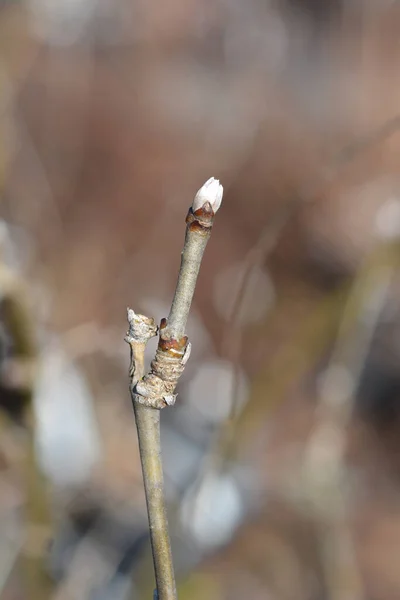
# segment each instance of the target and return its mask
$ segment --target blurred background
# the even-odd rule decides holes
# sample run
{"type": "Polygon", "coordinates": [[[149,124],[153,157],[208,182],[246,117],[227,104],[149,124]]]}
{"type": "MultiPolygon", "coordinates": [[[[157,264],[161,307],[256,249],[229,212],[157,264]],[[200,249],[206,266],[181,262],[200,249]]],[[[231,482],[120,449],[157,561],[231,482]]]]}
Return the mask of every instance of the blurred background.
{"type": "MultiPolygon", "coordinates": [[[[180,600],[398,600],[400,596],[400,304],[400,4],[394,0],[170,0],[161,4],[150,0],[0,0],[0,598],[6,600],[150,600],[154,582],[135,425],[128,389],[129,348],[124,342],[127,305],[158,320],[168,314],[178,271],[187,211],[198,188],[211,176],[221,179],[226,193],[204,258],[188,328],[194,351],[180,383],[177,406],[162,412],[162,438],[169,520],[180,600]]],[[[149,361],[156,347],[149,343],[149,361]]]]}

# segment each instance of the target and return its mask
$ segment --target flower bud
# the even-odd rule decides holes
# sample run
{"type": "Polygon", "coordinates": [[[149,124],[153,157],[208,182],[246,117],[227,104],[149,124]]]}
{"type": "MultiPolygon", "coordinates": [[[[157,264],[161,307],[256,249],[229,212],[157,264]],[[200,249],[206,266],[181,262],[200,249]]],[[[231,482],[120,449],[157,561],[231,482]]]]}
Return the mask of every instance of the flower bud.
{"type": "Polygon", "coordinates": [[[206,202],[209,202],[211,206],[214,213],[216,213],[221,205],[223,193],[223,186],[212,176],[199,190],[196,195],[193,201],[192,208],[193,212],[194,212],[203,207],[206,202]]]}

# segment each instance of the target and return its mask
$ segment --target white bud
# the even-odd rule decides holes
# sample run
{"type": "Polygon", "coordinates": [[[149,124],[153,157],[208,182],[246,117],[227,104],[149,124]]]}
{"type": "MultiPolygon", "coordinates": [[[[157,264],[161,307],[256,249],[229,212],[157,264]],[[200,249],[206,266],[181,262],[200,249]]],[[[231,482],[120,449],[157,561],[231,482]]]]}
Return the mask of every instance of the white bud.
{"type": "Polygon", "coordinates": [[[221,205],[223,193],[223,186],[212,176],[199,190],[196,195],[193,201],[192,208],[193,212],[199,209],[207,202],[209,202],[211,206],[214,213],[216,213],[221,205]]]}

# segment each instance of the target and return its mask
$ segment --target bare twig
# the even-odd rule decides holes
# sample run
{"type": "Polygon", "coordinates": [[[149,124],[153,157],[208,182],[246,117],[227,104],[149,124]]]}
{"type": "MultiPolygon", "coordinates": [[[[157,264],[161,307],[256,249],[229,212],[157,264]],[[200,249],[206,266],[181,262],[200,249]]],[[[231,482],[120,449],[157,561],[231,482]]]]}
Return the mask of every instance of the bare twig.
{"type": "Polygon", "coordinates": [[[147,506],[158,600],[176,600],[176,589],[165,502],[160,440],[160,409],[174,404],[176,398],[175,389],[190,354],[190,344],[185,333],[185,329],[200,267],[205,248],[210,236],[215,214],[221,203],[223,190],[218,181],[211,177],[198,192],[186,218],[187,225],[186,234],[177,284],[169,316],[161,321],[159,332],[159,341],[155,357],[151,364],[150,373],[144,376],[144,352],[147,341],[156,334],[157,329],[153,320],[128,309],[129,330],[125,339],[131,346],[130,387],[135,413],[147,506]]]}

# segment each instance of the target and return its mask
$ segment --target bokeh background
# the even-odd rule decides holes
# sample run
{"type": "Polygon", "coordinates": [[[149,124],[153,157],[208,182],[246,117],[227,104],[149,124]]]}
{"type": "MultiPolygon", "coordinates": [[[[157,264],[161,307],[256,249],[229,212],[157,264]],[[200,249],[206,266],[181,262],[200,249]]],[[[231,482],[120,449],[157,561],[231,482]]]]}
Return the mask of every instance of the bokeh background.
{"type": "Polygon", "coordinates": [[[127,305],[158,320],[168,314],[179,265],[187,210],[197,190],[210,175],[220,179],[226,192],[204,259],[188,328],[194,351],[180,383],[177,406],[162,412],[162,437],[168,509],[180,600],[398,600],[400,596],[400,373],[400,247],[400,4],[393,0],[171,0],[161,3],[150,0],[0,0],[0,415],[0,598],[6,600],[129,600],[151,598],[154,584],[134,419],[128,391],[129,348],[124,342],[127,305]]]}

